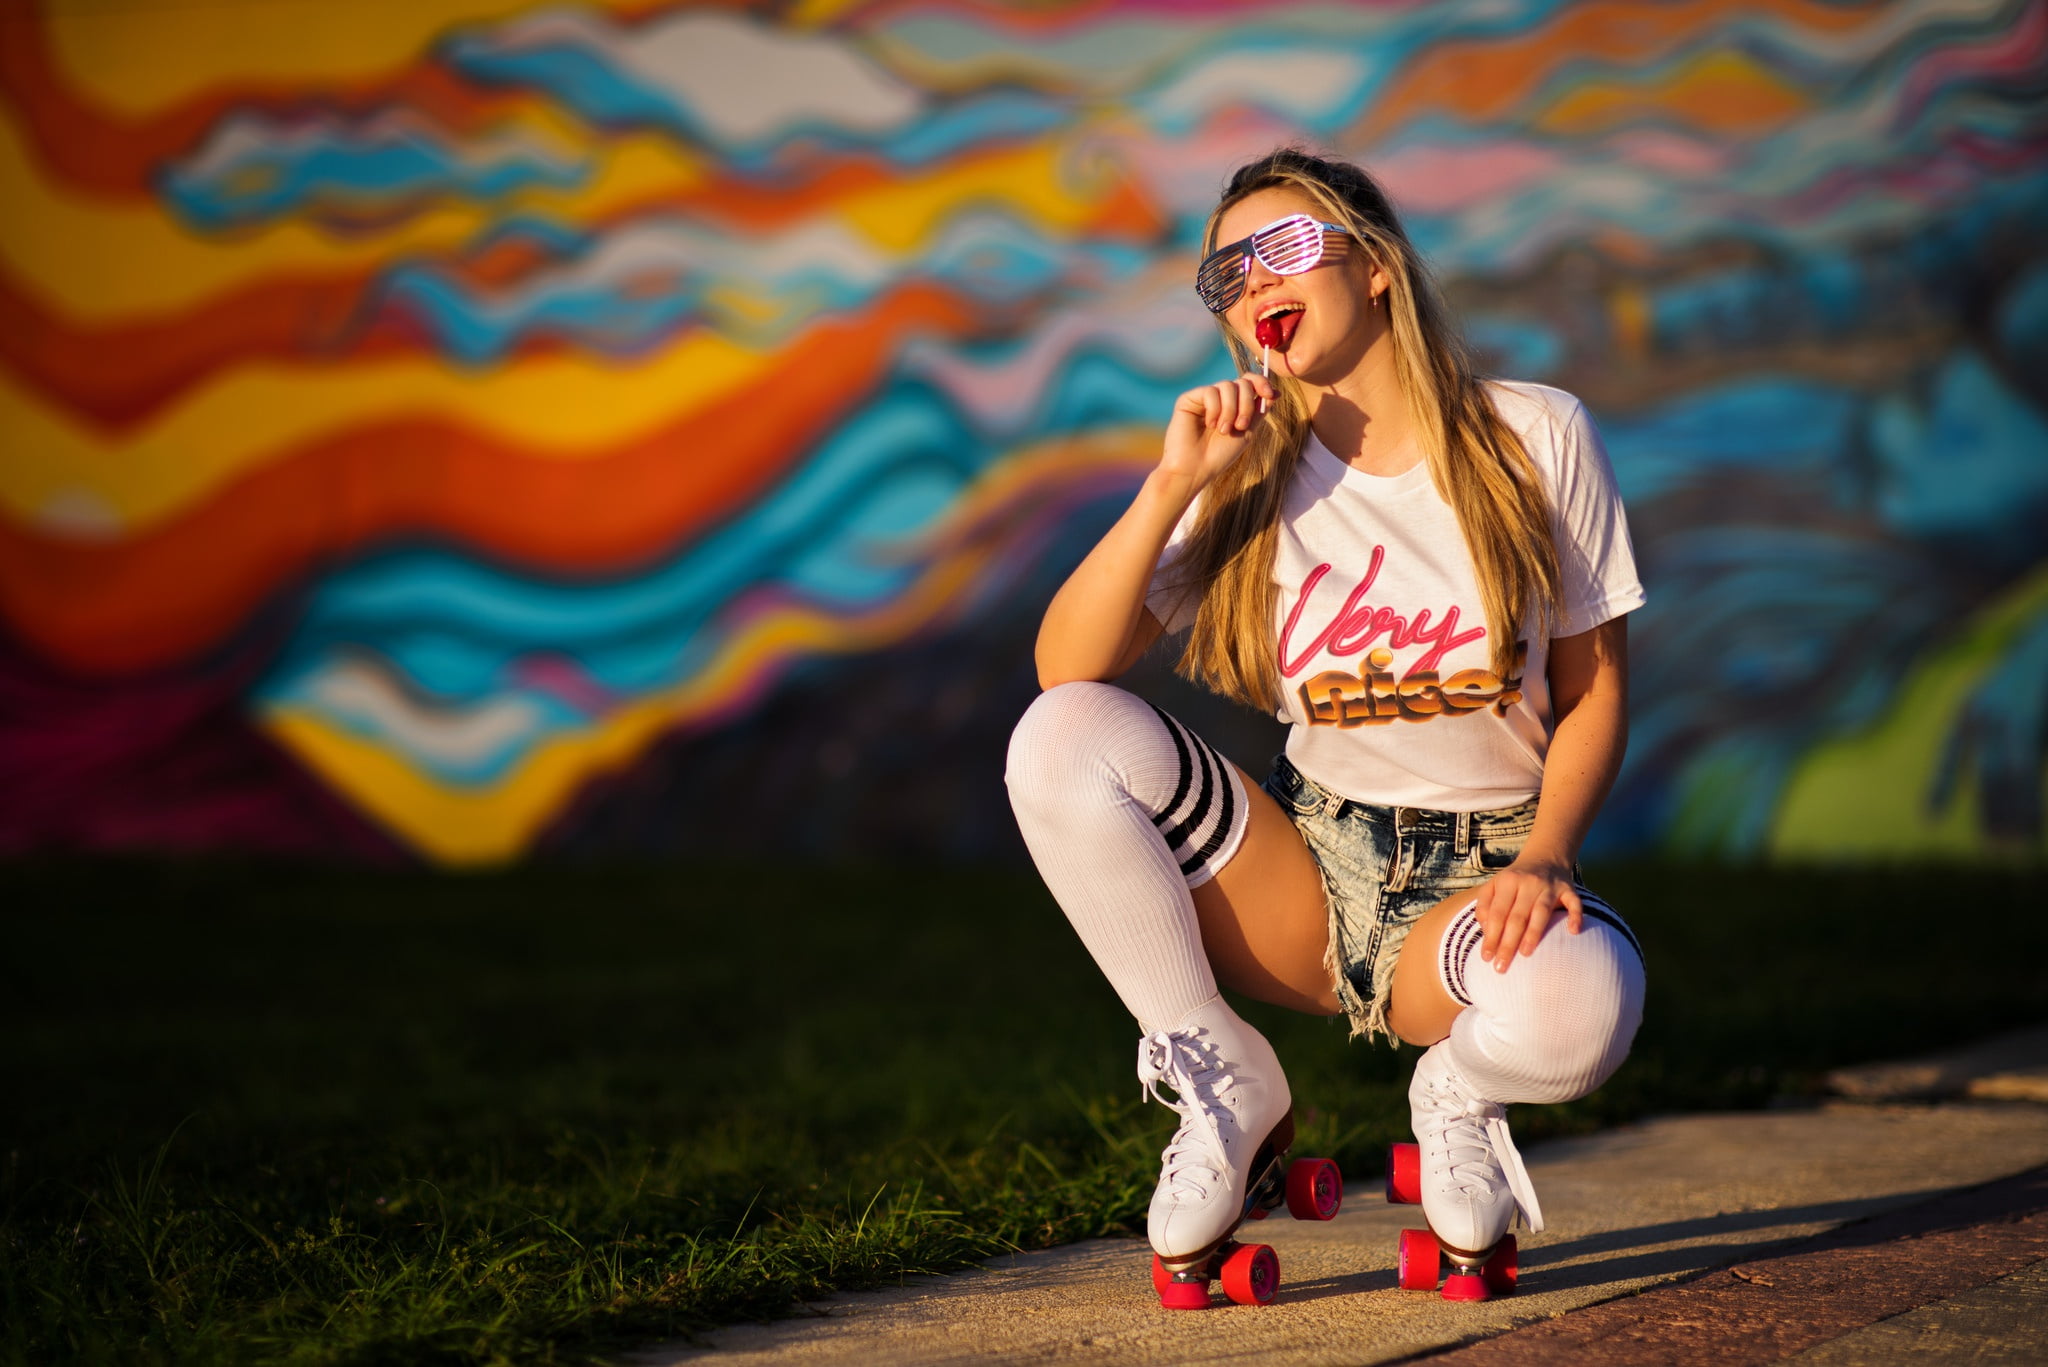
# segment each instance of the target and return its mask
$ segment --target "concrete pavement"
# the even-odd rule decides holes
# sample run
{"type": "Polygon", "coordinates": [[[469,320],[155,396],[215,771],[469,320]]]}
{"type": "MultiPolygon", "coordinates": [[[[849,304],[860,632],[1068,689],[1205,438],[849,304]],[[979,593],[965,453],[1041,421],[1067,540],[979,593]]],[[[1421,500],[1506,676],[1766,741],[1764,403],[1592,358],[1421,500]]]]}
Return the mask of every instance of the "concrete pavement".
{"type": "Polygon", "coordinates": [[[2029,1360],[1985,1355],[2041,1340],[1995,1329],[2021,1310],[2038,1319],[2048,1247],[2048,1178],[2013,1178],[2048,1164],[2048,1105],[1968,1100],[1931,1105],[1834,1101],[1814,1109],[1659,1118],[1597,1135],[1524,1150],[1550,1225],[1541,1236],[1523,1232],[1521,1293],[1473,1306],[1396,1288],[1394,1272],[1397,1231],[1420,1220],[1415,1208],[1384,1205],[1377,1181],[1351,1184],[1341,1216],[1325,1224],[1271,1218],[1244,1231],[1277,1250],[1284,1280],[1276,1304],[1163,1312],[1149,1286],[1149,1253],[1141,1240],[1111,1239],[1000,1259],[952,1277],[918,1278],[902,1288],[833,1297],[799,1320],[722,1330],[696,1345],[668,1344],[632,1356],[641,1367],[685,1364],[1223,1363],[1378,1364],[1459,1348],[1503,1361],[1773,1361],[1797,1351],[1828,1367],[1883,1361],[1899,1344],[1955,1337],[1973,1322],[1987,1333],[1971,1361],[2029,1360]],[[1750,1333],[1709,1352],[1739,1311],[1679,1303],[1723,1290],[1769,1292],[1782,1278],[1809,1298],[1803,1311],[1790,1295],[1740,1301],[1741,1311],[1805,1326],[1802,1337],[1750,1333]],[[1897,1269],[1889,1295],[1850,1299],[1827,1289],[1851,1283],[1869,1291],[1874,1268],[1908,1245],[1934,1251],[1941,1277],[1897,1269]],[[2019,1179],[2042,1209],[2035,1224],[1990,1229],[2010,1197],[1982,1184],[2019,1179]],[[1979,1237],[1944,1254],[1915,1221],[1960,1220],[1979,1237]],[[1791,1257],[1757,1281],[1701,1272],[1791,1257]],[[1908,1235],[1864,1238],[1882,1220],[1904,1221],[1908,1235]],[[1843,1252],[1814,1239],[1849,1226],[1843,1252]],[[1654,1343],[1694,1345],[1693,1351],[1650,1351],[1654,1343]]]}

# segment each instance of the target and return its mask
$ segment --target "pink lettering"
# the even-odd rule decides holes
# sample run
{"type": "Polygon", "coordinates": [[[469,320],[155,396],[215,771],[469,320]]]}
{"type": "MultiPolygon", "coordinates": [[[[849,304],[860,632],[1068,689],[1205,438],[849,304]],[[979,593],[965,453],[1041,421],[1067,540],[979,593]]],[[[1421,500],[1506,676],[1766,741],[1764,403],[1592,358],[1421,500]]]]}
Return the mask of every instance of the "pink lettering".
{"type": "MultiPolygon", "coordinates": [[[[1289,641],[1310,596],[1331,567],[1327,562],[1314,568],[1304,581],[1296,601],[1281,632],[1278,657],[1283,677],[1293,677],[1318,653],[1327,645],[1352,614],[1360,598],[1370,589],[1384,560],[1384,547],[1375,546],[1367,573],[1346,599],[1344,606],[1292,663],[1288,663],[1289,641]]],[[[1354,653],[1358,646],[1348,650],[1333,653],[1354,653]]]]}
{"type": "Polygon", "coordinates": [[[1443,658],[1453,649],[1482,639],[1486,633],[1482,626],[1461,635],[1455,631],[1459,616],[1459,609],[1454,605],[1447,609],[1443,619],[1432,632],[1425,632],[1419,625],[1427,613],[1418,614],[1418,627],[1411,635],[1412,640],[1433,641],[1432,647],[1411,666],[1409,673],[1435,671],[1443,658]]]}
{"type": "Polygon", "coordinates": [[[1441,619],[1432,625],[1430,608],[1418,610],[1412,622],[1389,607],[1367,605],[1362,600],[1376,581],[1385,559],[1385,546],[1374,546],[1366,573],[1328,622],[1290,661],[1291,642],[1312,594],[1333,567],[1326,563],[1315,566],[1304,580],[1283,625],[1278,642],[1278,661],[1283,677],[1293,678],[1322,650],[1339,657],[1357,654],[1384,634],[1390,645],[1398,650],[1419,642],[1431,647],[1409,667],[1408,675],[1436,672],[1448,653],[1486,637],[1484,626],[1458,633],[1460,610],[1455,604],[1446,608],[1441,619]]]}

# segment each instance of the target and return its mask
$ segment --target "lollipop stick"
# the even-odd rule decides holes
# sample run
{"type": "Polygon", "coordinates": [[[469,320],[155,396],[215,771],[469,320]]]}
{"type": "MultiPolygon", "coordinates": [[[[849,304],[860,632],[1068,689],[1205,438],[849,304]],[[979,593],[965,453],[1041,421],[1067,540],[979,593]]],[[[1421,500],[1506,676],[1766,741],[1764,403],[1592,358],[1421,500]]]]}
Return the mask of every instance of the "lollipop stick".
{"type": "MultiPolygon", "coordinates": [[[[1269,379],[1270,373],[1269,363],[1270,359],[1270,346],[1262,346],[1262,378],[1269,379]]],[[[1267,398],[1263,394],[1261,398],[1260,409],[1261,414],[1267,412],[1268,404],[1267,398]]]]}

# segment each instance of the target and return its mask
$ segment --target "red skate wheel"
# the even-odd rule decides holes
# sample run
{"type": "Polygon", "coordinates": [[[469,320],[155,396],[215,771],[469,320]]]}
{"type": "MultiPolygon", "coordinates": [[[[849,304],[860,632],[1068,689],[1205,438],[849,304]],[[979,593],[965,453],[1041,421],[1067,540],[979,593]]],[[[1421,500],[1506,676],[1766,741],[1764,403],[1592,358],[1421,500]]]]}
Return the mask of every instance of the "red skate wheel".
{"type": "Polygon", "coordinates": [[[1287,1181],[1287,1206],[1294,1218],[1306,1220],[1331,1220],[1339,1213],[1342,1197],[1342,1178],[1337,1165],[1330,1159],[1302,1159],[1290,1164],[1287,1181]]]}
{"type": "Polygon", "coordinates": [[[1460,1302],[1477,1302],[1489,1299],[1490,1292],[1485,1280],[1478,1272],[1458,1267],[1445,1279],[1442,1294],[1443,1300],[1460,1302]]]}
{"type": "Polygon", "coordinates": [[[1440,1248],[1436,1238],[1430,1230],[1401,1230],[1399,1245],[1398,1282],[1403,1290],[1432,1290],[1437,1286],[1440,1266],[1440,1248]]]}
{"type": "Polygon", "coordinates": [[[1386,1179],[1386,1199],[1389,1203],[1404,1204],[1419,1204],[1421,1199],[1421,1179],[1419,1147],[1416,1143],[1397,1143],[1391,1146],[1386,1179]]]}
{"type": "Polygon", "coordinates": [[[1224,1292],[1232,1302],[1244,1305],[1263,1305],[1272,1303],[1279,1285],[1280,1273],[1277,1256],[1268,1245],[1244,1245],[1233,1252],[1224,1262],[1221,1273],[1224,1292]]]}
{"type": "Polygon", "coordinates": [[[1508,1233],[1481,1267],[1481,1276],[1489,1291],[1496,1295],[1512,1295],[1516,1289],[1518,1274],[1518,1250],[1515,1236],[1508,1233]]]}
{"type": "Polygon", "coordinates": [[[1156,1253],[1152,1260],[1151,1270],[1152,1282],[1156,1293],[1163,1297],[1167,1287],[1171,1282],[1172,1276],[1156,1253]]]}
{"type": "Polygon", "coordinates": [[[1180,1310],[1207,1309],[1211,1305],[1207,1282],[1187,1282],[1169,1281],[1160,1293],[1160,1301],[1163,1308],[1180,1310]]]}

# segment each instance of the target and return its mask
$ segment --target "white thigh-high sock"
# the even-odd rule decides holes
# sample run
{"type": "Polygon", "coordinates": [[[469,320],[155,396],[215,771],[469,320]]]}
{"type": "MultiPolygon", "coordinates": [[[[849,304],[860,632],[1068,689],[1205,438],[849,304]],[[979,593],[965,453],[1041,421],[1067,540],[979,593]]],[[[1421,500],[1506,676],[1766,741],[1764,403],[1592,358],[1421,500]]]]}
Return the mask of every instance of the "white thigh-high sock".
{"type": "Polygon", "coordinates": [[[1561,1102],[1584,1096],[1605,1081],[1622,1062],[1641,1019],[1645,981],[1640,946],[1619,916],[1602,900],[1580,886],[1579,893],[1586,913],[1581,934],[1570,934],[1559,916],[1529,958],[1515,957],[1504,974],[1479,958],[1480,934],[1473,903],[1455,916],[1442,941],[1438,967],[1446,990],[1469,1007],[1455,1018],[1447,1044],[1451,1063],[1484,1099],[1497,1102],[1561,1102]]]}
{"type": "Polygon", "coordinates": [[[1207,881],[1234,855],[1248,824],[1247,798],[1234,769],[1187,728],[1136,696],[1108,684],[1075,681],[1049,689],[1028,709],[1011,738],[1006,779],[1019,826],[1041,876],[1118,994],[1146,1033],[1173,1028],[1218,992],[1201,940],[1190,889],[1207,881]]]}

